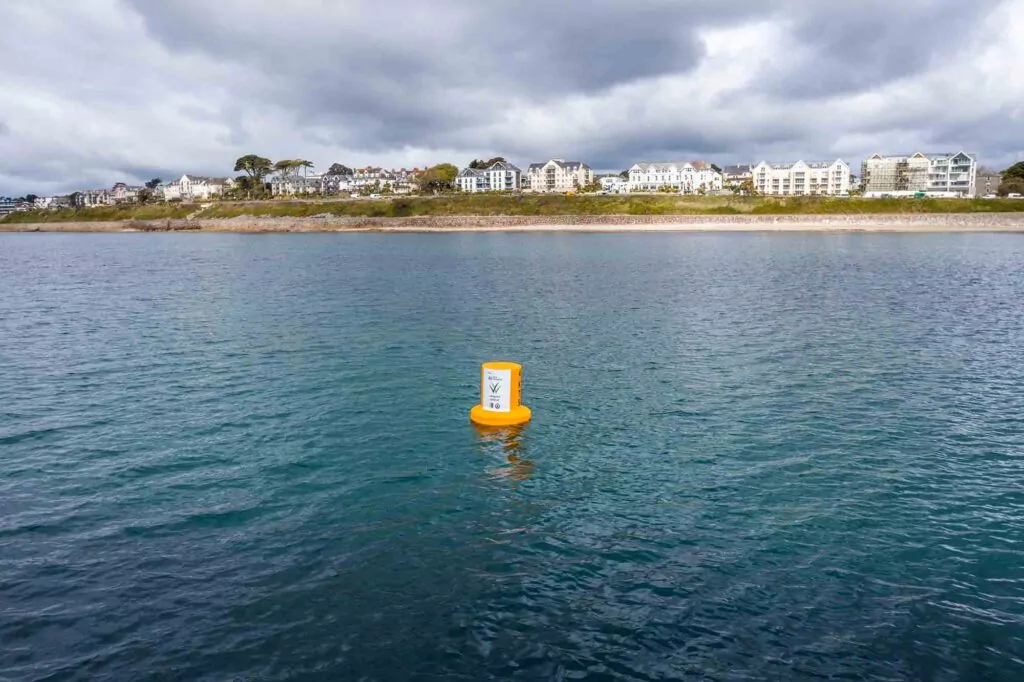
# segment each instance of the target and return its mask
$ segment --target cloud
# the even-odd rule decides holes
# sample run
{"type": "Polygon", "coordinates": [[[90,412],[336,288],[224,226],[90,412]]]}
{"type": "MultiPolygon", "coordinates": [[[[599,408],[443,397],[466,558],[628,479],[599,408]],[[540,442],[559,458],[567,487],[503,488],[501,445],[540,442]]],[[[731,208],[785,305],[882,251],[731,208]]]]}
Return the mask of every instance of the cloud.
{"type": "Polygon", "coordinates": [[[309,158],[318,163],[418,165],[501,154],[522,165],[554,156],[579,158],[599,169],[621,169],[641,159],[706,158],[720,164],[775,159],[844,157],[853,162],[875,151],[968,148],[994,166],[1018,157],[1024,90],[1015,75],[1024,61],[1024,5],[1014,0],[939,1],[825,3],[796,0],[702,3],[673,0],[592,0],[586,4],[528,0],[516,3],[290,0],[162,0],[39,0],[0,4],[0,25],[7,27],[0,49],[0,112],[0,193],[48,192],[191,173],[228,174],[236,157],[253,151],[272,158],[309,158]]]}

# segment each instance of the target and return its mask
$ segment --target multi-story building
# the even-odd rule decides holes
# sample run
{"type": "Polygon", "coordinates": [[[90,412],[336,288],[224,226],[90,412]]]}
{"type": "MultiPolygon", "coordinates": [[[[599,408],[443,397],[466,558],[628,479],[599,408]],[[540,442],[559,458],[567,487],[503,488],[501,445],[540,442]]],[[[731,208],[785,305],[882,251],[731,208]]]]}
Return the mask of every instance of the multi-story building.
{"type": "Polygon", "coordinates": [[[499,161],[486,168],[465,168],[461,170],[456,178],[455,183],[459,190],[466,192],[507,191],[517,191],[521,188],[522,180],[522,173],[519,168],[508,162],[499,161]]]}
{"type": "Polygon", "coordinates": [[[559,159],[553,159],[543,163],[531,164],[523,178],[523,189],[535,192],[561,192],[574,191],[594,182],[594,174],[591,168],[582,162],[559,159]]]}
{"type": "Polygon", "coordinates": [[[1001,175],[999,172],[988,169],[984,169],[979,167],[976,172],[975,190],[974,195],[979,197],[992,196],[996,194],[1002,181],[1001,175]]]}
{"type": "Polygon", "coordinates": [[[281,173],[271,178],[269,182],[272,194],[276,196],[290,196],[316,194],[321,192],[323,187],[323,177],[319,175],[300,175],[293,173],[281,173]]]}
{"type": "Polygon", "coordinates": [[[936,193],[972,196],[976,192],[977,155],[964,152],[948,153],[917,153],[913,154],[884,156],[876,154],[863,161],[861,171],[861,184],[866,196],[899,195],[918,193],[936,193]]]}
{"type": "Polygon", "coordinates": [[[109,190],[103,189],[92,189],[77,192],[73,194],[74,206],[77,208],[86,208],[109,205],[112,201],[109,190]]]}
{"type": "Polygon", "coordinates": [[[140,193],[144,188],[141,186],[128,186],[126,183],[120,182],[114,185],[109,194],[109,202],[113,204],[118,204],[133,203],[137,201],[140,193]]]}
{"type": "Polygon", "coordinates": [[[16,210],[17,203],[15,199],[8,197],[0,197],[0,217],[6,216],[16,210]]]}
{"type": "Polygon", "coordinates": [[[810,162],[800,161],[784,163],[761,162],[752,168],[752,176],[756,192],[763,195],[792,196],[810,195],[839,196],[849,195],[851,174],[849,165],[841,159],[831,162],[810,162]]]}
{"type": "Polygon", "coordinates": [[[330,195],[342,193],[351,192],[354,188],[354,172],[349,168],[336,164],[333,168],[323,175],[321,179],[321,192],[326,195],[330,195]]]}
{"type": "Polygon", "coordinates": [[[724,167],[722,172],[723,178],[723,186],[727,189],[740,188],[745,182],[753,180],[752,166],[748,164],[740,164],[738,165],[731,165],[724,167]]]}
{"type": "Polygon", "coordinates": [[[723,184],[723,176],[706,162],[700,161],[680,162],[636,163],[629,170],[629,184],[630,192],[648,192],[669,190],[683,194],[705,193],[721,191],[723,184]]]}
{"type": "Polygon", "coordinates": [[[162,189],[164,199],[169,201],[174,200],[190,201],[207,200],[224,193],[234,187],[235,181],[229,178],[219,178],[185,174],[180,180],[164,185],[162,189]]]}

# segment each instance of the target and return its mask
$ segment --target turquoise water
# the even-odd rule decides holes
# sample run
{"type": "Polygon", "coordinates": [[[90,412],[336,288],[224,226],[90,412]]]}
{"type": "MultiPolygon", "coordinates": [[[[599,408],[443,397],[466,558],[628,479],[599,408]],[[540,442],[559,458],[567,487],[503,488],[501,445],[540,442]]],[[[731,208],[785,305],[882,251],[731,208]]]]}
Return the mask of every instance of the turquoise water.
{"type": "Polygon", "coordinates": [[[704,234],[194,235],[0,235],[0,680],[572,680],[1024,680],[1024,237],[1009,235],[704,234]],[[482,360],[520,360],[534,421],[521,432],[479,433],[467,423],[482,360]]]}

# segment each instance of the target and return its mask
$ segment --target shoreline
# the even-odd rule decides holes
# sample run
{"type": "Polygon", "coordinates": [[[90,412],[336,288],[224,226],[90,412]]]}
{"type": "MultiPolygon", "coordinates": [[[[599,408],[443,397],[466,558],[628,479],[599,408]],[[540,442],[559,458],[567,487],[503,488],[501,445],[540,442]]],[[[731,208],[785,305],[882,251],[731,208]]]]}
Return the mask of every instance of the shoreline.
{"type": "Polygon", "coordinates": [[[243,216],[225,219],[96,221],[0,224],[0,233],[62,232],[146,233],[155,232],[193,233],[291,233],[380,232],[434,233],[447,232],[569,232],[586,233],[663,232],[1018,232],[1024,232],[1024,213],[904,214],[764,215],[567,215],[545,216],[423,216],[400,218],[372,218],[325,215],[309,217],[259,217],[243,216]]]}

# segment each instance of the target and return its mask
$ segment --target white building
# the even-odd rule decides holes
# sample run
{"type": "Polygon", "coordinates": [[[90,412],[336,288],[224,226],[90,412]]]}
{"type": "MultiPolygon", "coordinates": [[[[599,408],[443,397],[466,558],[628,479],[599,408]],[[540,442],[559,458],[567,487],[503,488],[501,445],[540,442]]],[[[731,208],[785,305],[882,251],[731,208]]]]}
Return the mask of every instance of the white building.
{"type": "Polygon", "coordinates": [[[465,168],[461,170],[456,178],[455,183],[459,190],[464,192],[509,191],[519,191],[522,181],[522,171],[511,163],[499,161],[484,169],[465,168]]]}
{"type": "Polygon", "coordinates": [[[601,187],[601,191],[612,194],[623,194],[629,192],[630,185],[628,180],[618,175],[612,175],[599,178],[598,182],[601,187]]]}
{"type": "Polygon", "coordinates": [[[283,173],[270,178],[271,191],[274,196],[290,196],[316,194],[322,192],[323,186],[323,176],[314,174],[305,176],[292,173],[283,173]]]}
{"type": "Polygon", "coordinates": [[[184,174],[180,180],[163,185],[160,189],[164,200],[169,201],[176,200],[187,201],[205,201],[223,194],[234,187],[235,181],[229,178],[219,178],[184,174]]]}
{"type": "Polygon", "coordinates": [[[14,198],[6,197],[0,197],[0,217],[6,216],[16,210],[17,203],[14,198]]]}
{"type": "Polygon", "coordinates": [[[113,204],[118,204],[133,203],[138,201],[140,192],[145,188],[141,186],[129,186],[122,182],[115,184],[109,194],[109,201],[113,204]]]}
{"type": "Polygon", "coordinates": [[[523,179],[523,189],[535,192],[563,192],[574,191],[594,182],[594,174],[591,168],[582,162],[559,159],[552,159],[545,163],[531,164],[523,179]]]}
{"type": "Polygon", "coordinates": [[[976,193],[977,170],[977,155],[960,151],[955,153],[917,153],[910,155],[885,156],[876,154],[863,161],[861,171],[861,185],[866,196],[881,196],[885,194],[906,195],[920,192],[961,196],[972,196],[976,193]]]}
{"type": "Polygon", "coordinates": [[[76,208],[87,208],[108,205],[112,203],[109,190],[103,189],[93,189],[76,192],[72,195],[74,199],[74,204],[76,208]]]}
{"type": "Polygon", "coordinates": [[[831,162],[810,162],[800,161],[788,163],[776,163],[762,162],[753,167],[752,171],[755,190],[760,194],[771,196],[801,196],[805,195],[842,196],[850,194],[850,166],[841,159],[831,162]]]}
{"type": "Polygon", "coordinates": [[[688,194],[719,192],[723,186],[723,175],[712,168],[710,164],[702,161],[681,162],[672,162],[636,163],[629,170],[629,187],[631,192],[652,192],[670,190],[675,193],[688,194]]]}

